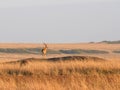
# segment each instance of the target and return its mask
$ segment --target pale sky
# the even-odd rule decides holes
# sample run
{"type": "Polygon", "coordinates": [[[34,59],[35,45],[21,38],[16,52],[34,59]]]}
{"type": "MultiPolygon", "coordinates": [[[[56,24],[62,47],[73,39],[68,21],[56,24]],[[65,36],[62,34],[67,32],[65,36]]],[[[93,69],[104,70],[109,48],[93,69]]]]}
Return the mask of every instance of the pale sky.
{"type": "Polygon", "coordinates": [[[118,0],[0,0],[0,42],[4,43],[5,42],[11,42],[22,43],[20,42],[29,43],[27,42],[34,43],[40,43],[44,42],[51,43],[70,43],[89,42],[93,41],[114,40],[120,40],[120,1],[118,0]]]}

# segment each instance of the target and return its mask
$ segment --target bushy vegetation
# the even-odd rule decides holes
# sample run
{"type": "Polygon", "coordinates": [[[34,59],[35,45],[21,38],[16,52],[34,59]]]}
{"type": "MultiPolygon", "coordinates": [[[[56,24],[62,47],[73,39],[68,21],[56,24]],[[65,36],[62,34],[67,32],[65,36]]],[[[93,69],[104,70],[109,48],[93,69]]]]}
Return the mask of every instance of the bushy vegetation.
{"type": "Polygon", "coordinates": [[[116,50],[114,51],[112,52],[114,53],[120,53],[120,50],[116,50]]]}
{"type": "Polygon", "coordinates": [[[31,54],[29,53],[34,54],[35,52],[35,55],[37,51],[37,53],[41,51],[41,48],[0,48],[0,52],[5,53],[16,53],[23,54],[27,53],[31,54]]]}
{"type": "MultiPolygon", "coordinates": [[[[41,52],[42,48],[0,48],[0,52],[3,53],[13,53],[16,54],[14,53],[21,54],[41,54],[41,52]]],[[[48,49],[48,54],[60,54],[60,52],[56,50],[48,49]]]]}
{"type": "MultiPolygon", "coordinates": [[[[77,49],[63,50],[58,50],[48,49],[48,54],[81,54],[85,53],[90,54],[105,54],[109,53],[109,52],[101,50],[91,50],[77,49]]],[[[0,48],[0,52],[5,53],[13,53],[16,54],[14,53],[21,54],[41,54],[41,52],[42,48],[0,48]]]]}
{"type": "Polygon", "coordinates": [[[67,54],[81,54],[85,53],[90,54],[108,54],[110,52],[99,50],[89,50],[77,49],[73,49],[69,50],[60,50],[60,52],[67,54]]]}

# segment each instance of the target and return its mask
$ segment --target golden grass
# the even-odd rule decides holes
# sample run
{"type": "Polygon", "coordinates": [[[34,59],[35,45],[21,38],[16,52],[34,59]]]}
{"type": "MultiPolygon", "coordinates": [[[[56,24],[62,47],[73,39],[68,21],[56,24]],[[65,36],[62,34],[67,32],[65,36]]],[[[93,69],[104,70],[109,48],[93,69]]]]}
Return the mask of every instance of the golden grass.
{"type": "Polygon", "coordinates": [[[118,60],[113,60],[111,61],[100,62],[88,61],[73,61],[51,62],[43,61],[29,62],[29,64],[25,66],[21,67],[19,67],[19,64],[0,64],[0,89],[3,90],[119,90],[120,88],[120,61],[118,60]]]}
{"type": "MultiPolygon", "coordinates": [[[[66,44],[68,43],[64,44],[48,44],[48,48],[55,49],[87,49],[102,50],[109,50],[107,51],[111,50],[115,50],[120,49],[120,44],[112,44],[98,43],[76,43],[74,44],[70,43],[66,44]]],[[[31,48],[44,47],[44,45],[43,44],[39,44],[25,43],[0,43],[0,48],[31,48]]]]}
{"type": "MultiPolygon", "coordinates": [[[[108,61],[103,62],[85,61],[65,61],[57,62],[39,61],[35,61],[29,62],[26,66],[20,67],[19,63],[13,64],[1,64],[4,62],[14,61],[26,58],[33,58],[31,57],[37,58],[41,58],[42,56],[41,55],[27,54],[10,54],[0,53],[0,90],[120,90],[120,55],[111,53],[107,54],[88,54],[84,54],[82,55],[102,57],[108,60],[108,61]]],[[[120,49],[120,45],[118,44],[91,44],[83,43],[81,44],[50,44],[47,46],[51,49],[88,49],[105,50],[110,52],[113,50],[118,50],[120,49]]],[[[43,45],[41,44],[6,44],[2,43],[4,44],[0,44],[0,48],[30,48],[43,47],[43,45]]],[[[67,56],[62,54],[58,54],[56,55],[48,55],[47,58],[50,57],[54,57],[67,56]]]]}

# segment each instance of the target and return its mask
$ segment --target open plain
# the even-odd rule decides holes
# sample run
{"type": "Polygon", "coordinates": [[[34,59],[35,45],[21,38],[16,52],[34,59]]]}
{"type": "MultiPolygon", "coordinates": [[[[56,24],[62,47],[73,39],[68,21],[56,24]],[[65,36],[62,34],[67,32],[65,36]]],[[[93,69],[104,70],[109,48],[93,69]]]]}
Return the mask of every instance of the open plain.
{"type": "Polygon", "coordinates": [[[43,47],[43,44],[32,44],[18,43],[20,44],[14,43],[1,43],[0,46],[0,90],[120,90],[120,44],[95,43],[90,43],[60,44],[47,44],[48,46],[47,56],[42,56],[41,51],[43,47]]]}

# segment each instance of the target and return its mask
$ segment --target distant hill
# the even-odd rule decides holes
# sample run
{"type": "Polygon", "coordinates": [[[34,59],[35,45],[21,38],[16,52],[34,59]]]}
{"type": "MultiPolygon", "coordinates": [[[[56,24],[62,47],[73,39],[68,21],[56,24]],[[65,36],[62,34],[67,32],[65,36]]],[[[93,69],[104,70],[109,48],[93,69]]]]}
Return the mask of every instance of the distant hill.
{"type": "Polygon", "coordinates": [[[102,43],[113,44],[120,44],[120,40],[116,41],[102,41],[98,43],[102,43]]]}

